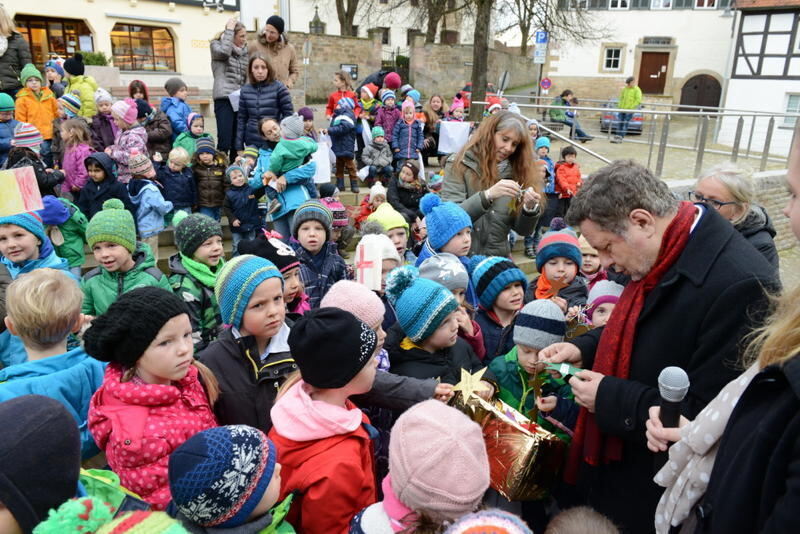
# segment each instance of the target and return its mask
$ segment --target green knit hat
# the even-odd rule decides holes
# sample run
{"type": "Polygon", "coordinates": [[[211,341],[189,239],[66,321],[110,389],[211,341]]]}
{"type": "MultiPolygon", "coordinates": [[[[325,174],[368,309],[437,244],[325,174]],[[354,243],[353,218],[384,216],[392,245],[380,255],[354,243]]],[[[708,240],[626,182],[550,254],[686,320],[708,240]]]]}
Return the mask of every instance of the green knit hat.
{"type": "Polygon", "coordinates": [[[15,101],[11,96],[6,93],[0,93],[0,112],[11,111],[15,111],[15,101]]]}
{"type": "Polygon", "coordinates": [[[132,253],[136,250],[136,230],[133,216],[125,207],[121,200],[113,198],[103,202],[103,209],[92,217],[86,228],[86,237],[90,250],[97,242],[110,242],[118,244],[124,247],[132,253]]]}
{"type": "Polygon", "coordinates": [[[208,239],[214,236],[223,236],[222,229],[220,223],[210,217],[199,213],[189,214],[182,211],[178,211],[173,218],[173,224],[175,228],[175,241],[180,253],[187,257],[192,258],[197,249],[208,239]]]}
{"type": "Polygon", "coordinates": [[[32,64],[28,62],[23,68],[20,74],[20,80],[23,85],[25,85],[28,79],[32,77],[39,78],[40,82],[44,83],[44,79],[40,71],[32,64]]]}

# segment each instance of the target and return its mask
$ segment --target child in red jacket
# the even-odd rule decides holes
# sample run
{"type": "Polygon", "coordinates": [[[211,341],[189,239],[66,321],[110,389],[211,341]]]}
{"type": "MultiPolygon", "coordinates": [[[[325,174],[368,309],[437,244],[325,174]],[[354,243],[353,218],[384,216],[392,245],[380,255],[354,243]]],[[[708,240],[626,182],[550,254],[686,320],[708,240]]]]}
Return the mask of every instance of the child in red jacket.
{"type": "Polygon", "coordinates": [[[358,229],[360,229],[362,224],[367,220],[370,215],[375,212],[380,205],[386,202],[387,198],[387,191],[381,182],[376,182],[370,189],[369,195],[363,198],[359,208],[359,211],[354,218],[355,223],[354,226],[358,229]]]}
{"type": "Polygon", "coordinates": [[[302,377],[281,394],[271,412],[273,427],[269,434],[276,446],[282,467],[281,499],[293,492],[297,492],[288,517],[289,522],[300,532],[308,534],[347,534],[351,519],[362,509],[377,501],[371,434],[375,432],[367,416],[350,401],[348,397],[369,392],[376,376],[378,340],[376,332],[349,312],[336,308],[326,307],[311,310],[295,323],[288,337],[288,344],[302,377]],[[337,365],[330,365],[333,354],[337,365]]]}
{"type": "Polygon", "coordinates": [[[555,188],[559,198],[560,212],[565,214],[569,208],[571,199],[578,191],[582,185],[582,177],[579,165],[576,160],[577,156],[577,151],[572,145],[566,145],[561,152],[561,161],[557,162],[554,169],[555,175],[555,188]]]}
{"type": "Polygon", "coordinates": [[[351,82],[351,78],[347,72],[343,71],[336,71],[333,76],[333,84],[336,90],[329,95],[326,107],[326,116],[329,120],[333,116],[336,106],[340,99],[345,98],[351,98],[356,104],[353,111],[356,118],[359,118],[360,112],[359,101],[356,94],[353,90],[351,82]]]}
{"type": "Polygon", "coordinates": [[[157,510],[165,510],[171,498],[168,476],[168,457],[174,450],[197,432],[218,426],[211,407],[216,399],[218,388],[214,375],[193,357],[192,328],[184,302],[171,292],[155,287],[141,287],[125,293],[116,300],[103,315],[96,317],[84,335],[85,351],[96,359],[108,362],[103,384],[92,397],[88,414],[88,427],[100,449],[106,453],[109,466],[120,478],[121,485],[137,494],[157,510]]]}

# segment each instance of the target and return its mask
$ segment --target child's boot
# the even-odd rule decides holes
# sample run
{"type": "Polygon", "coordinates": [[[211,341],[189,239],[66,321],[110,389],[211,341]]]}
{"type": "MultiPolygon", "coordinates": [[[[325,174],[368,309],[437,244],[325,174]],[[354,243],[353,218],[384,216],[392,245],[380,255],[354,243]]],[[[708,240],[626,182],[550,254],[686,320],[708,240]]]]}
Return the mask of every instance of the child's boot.
{"type": "Polygon", "coordinates": [[[359,193],[358,179],[356,178],[350,178],[350,186],[351,192],[356,194],[359,193]]]}
{"type": "Polygon", "coordinates": [[[337,177],[336,180],[336,184],[337,188],[341,191],[344,191],[345,186],[344,185],[344,181],[343,177],[337,177]]]}

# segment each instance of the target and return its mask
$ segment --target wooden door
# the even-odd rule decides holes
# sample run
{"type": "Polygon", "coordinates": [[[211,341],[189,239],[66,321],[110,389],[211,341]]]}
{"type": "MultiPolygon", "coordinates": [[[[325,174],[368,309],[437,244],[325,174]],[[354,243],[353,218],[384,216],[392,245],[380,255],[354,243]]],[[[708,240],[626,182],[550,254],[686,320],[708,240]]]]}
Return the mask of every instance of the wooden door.
{"type": "MultiPolygon", "coordinates": [[[[721,95],[721,85],[715,78],[709,75],[698,75],[689,79],[683,86],[680,101],[681,105],[701,106],[710,108],[719,106],[721,95]]],[[[679,110],[686,110],[695,111],[695,109],[689,108],[679,110]]]]}
{"type": "Polygon", "coordinates": [[[663,94],[666,81],[669,56],[669,52],[643,52],[641,56],[640,71],[638,79],[638,84],[644,94],[663,94]]]}

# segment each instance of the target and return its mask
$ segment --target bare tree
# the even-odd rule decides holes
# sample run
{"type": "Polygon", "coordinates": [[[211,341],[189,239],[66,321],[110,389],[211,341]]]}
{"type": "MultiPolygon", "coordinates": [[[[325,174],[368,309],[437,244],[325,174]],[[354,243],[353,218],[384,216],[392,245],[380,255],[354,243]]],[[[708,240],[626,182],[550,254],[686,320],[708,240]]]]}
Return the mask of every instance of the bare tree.
{"type": "Polygon", "coordinates": [[[360,0],[335,0],[337,15],[340,27],[340,36],[355,36],[354,26],[353,23],[359,6],[360,0]]]}
{"type": "MultiPolygon", "coordinates": [[[[475,16],[475,26],[473,36],[473,56],[471,80],[472,84],[472,92],[470,100],[474,102],[484,100],[486,95],[488,61],[489,41],[492,11],[494,4],[494,0],[472,0],[475,16]]],[[[470,105],[469,121],[478,121],[481,117],[483,106],[470,105]]]]}

